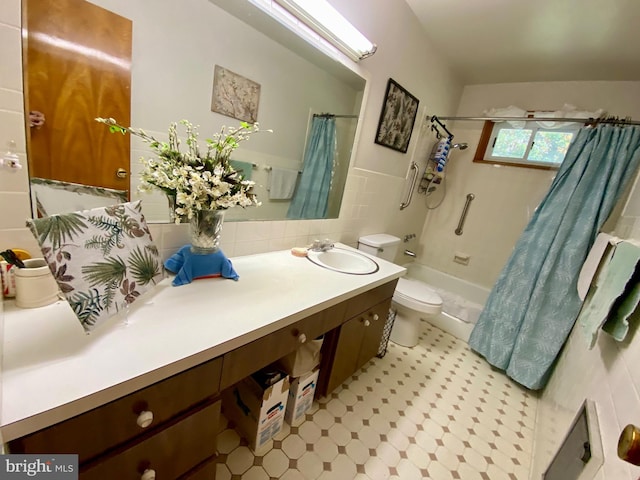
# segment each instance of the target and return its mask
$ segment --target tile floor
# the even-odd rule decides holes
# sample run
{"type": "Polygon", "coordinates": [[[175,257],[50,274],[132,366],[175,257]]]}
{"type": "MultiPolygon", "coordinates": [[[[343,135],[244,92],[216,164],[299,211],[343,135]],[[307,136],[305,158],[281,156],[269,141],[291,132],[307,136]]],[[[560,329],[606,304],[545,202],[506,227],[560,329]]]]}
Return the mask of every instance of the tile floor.
{"type": "Polygon", "coordinates": [[[533,431],[537,400],[534,394],[525,390],[491,367],[468,348],[467,344],[423,321],[423,329],[419,345],[411,349],[398,346],[390,342],[387,354],[381,359],[375,358],[328,397],[315,401],[305,423],[296,428],[287,426],[276,436],[272,449],[262,456],[255,456],[230,425],[218,437],[219,462],[217,468],[217,480],[254,479],[338,479],[396,479],[527,480],[533,444],[533,431]]]}

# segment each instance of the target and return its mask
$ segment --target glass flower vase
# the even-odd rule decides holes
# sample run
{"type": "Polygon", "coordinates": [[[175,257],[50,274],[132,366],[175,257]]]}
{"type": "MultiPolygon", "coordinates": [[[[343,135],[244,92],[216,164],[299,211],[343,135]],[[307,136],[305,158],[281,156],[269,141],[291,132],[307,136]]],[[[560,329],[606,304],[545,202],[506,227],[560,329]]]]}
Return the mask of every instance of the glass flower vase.
{"type": "Polygon", "coordinates": [[[174,193],[168,193],[166,194],[168,203],[169,211],[169,222],[171,223],[175,223],[176,217],[175,208],[176,210],[176,194],[174,193]]]}
{"type": "Polygon", "coordinates": [[[190,222],[191,249],[192,253],[204,255],[213,253],[219,251],[219,244],[224,217],[224,210],[202,210],[195,212],[190,222]]]}

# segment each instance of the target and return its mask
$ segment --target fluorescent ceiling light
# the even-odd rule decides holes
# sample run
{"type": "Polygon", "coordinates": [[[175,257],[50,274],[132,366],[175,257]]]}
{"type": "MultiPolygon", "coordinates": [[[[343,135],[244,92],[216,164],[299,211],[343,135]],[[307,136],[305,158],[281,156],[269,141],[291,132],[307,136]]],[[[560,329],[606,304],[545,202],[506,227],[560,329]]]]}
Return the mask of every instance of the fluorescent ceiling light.
{"type": "Polygon", "coordinates": [[[377,46],[371,42],[325,0],[273,0],[317,33],[342,51],[355,61],[358,61],[374,54],[377,46]]]}

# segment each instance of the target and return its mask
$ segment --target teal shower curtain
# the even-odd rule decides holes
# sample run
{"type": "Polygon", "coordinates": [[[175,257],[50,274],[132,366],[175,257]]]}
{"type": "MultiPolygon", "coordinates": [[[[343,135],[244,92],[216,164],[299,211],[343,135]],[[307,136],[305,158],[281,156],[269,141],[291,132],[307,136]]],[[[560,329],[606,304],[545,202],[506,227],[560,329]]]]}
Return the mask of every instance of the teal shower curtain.
{"type": "Polygon", "coordinates": [[[329,194],[333,172],[336,148],[336,131],[335,118],[318,116],[313,118],[310,137],[306,149],[302,174],[287,213],[287,218],[294,219],[309,219],[326,218],[329,194]]]}
{"type": "Polygon", "coordinates": [[[582,304],[577,292],[577,281],[580,269],[596,236],[624,189],[626,182],[632,179],[640,163],[640,127],[622,127],[604,124],[593,128],[582,128],[570,146],[565,159],[549,190],[519,240],[491,292],[484,309],[470,337],[469,344],[472,349],[484,356],[489,363],[505,371],[509,377],[528,388],[535,390],[544,387],[552,370],[553,364],[574,324],[582,304]]]}

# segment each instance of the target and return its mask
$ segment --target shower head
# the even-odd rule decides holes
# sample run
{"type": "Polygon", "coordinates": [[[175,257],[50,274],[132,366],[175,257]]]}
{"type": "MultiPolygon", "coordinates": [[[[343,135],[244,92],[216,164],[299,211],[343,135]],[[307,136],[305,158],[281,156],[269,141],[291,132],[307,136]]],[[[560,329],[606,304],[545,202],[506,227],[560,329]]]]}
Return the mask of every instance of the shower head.
{"type": "Polygon", "coordinates": [[[453,144],[451,148],[459,148],[460,150],[464,150],[468,148],[468,144],[466,143],[455,143],[457,144],[453,144]]]}

